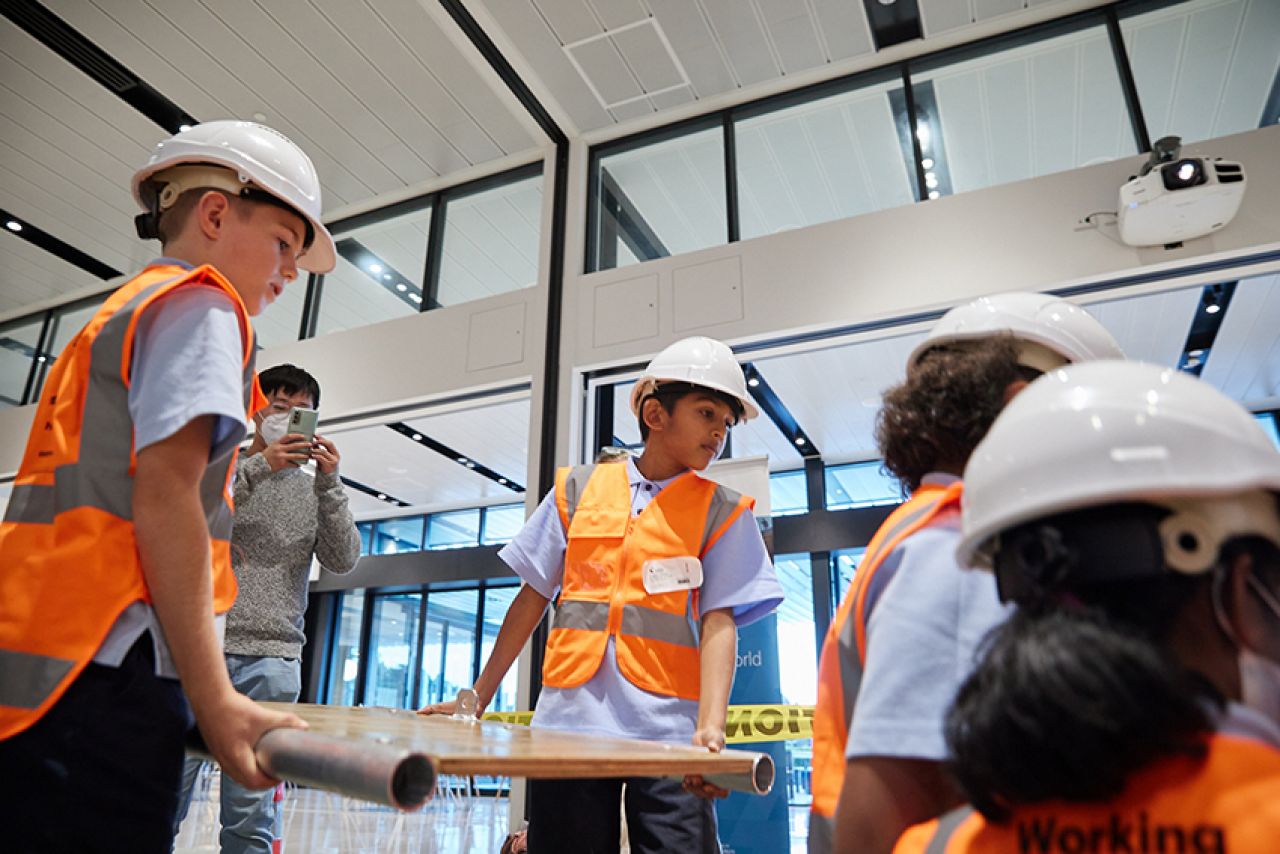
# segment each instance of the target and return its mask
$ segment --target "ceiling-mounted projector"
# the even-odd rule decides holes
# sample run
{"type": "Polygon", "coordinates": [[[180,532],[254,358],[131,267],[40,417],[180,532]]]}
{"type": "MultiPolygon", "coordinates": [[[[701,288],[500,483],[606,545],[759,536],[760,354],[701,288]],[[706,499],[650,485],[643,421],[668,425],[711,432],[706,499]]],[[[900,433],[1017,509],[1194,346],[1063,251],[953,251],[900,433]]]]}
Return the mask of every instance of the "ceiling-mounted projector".
{"type": "Polygon", "coordinates": [[[1244,193],[1246,181],[1241,164],[1208,157],[1181,157],[1180,137],[1170,136],[1158,140],[1138,176],[1133,177],[1120,188],[1118,211],[1119,236],[1124,243],[1133,246],[1154,246],[1174,244],[1209,234],[1222,228],[1236,215],[1244,193]]]}

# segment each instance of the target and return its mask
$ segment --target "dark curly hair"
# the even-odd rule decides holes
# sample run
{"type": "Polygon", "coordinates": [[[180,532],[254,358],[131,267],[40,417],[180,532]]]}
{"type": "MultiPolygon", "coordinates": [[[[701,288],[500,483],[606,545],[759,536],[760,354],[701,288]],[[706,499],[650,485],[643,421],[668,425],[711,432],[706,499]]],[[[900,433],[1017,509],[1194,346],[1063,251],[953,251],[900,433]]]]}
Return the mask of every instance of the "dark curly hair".
{"type": "Polygon", "coordinates": [[[878,412],[875,435],[885,469],[900,481],[905,492],[916,490],[925,474],[942,469],[960,471],[1003,407],[1006,387],[1025,376],[1017,361],[1018,347],[1012,335],[998,335],[959,347],[940,346],[927,351],[916,365],[911,368],[905,381],[884,393],[882,409],[878,412]]]}

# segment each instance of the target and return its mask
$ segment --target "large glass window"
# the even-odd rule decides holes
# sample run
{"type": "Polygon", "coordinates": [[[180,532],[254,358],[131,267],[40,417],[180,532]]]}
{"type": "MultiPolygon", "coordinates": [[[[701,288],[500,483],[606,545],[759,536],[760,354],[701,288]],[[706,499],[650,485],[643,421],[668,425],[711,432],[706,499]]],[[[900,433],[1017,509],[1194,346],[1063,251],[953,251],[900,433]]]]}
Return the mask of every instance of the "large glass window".
{"type": "Polygon", "coordinates": [[[431,515],[428,520],[427,548],[431,550],[472,547],[478,545],[479,538],[480,512],[479,508],[440,513],[431,515]]]}
{"type": "Polygon", "coordinates": [[[442,254],[436,300],[443,307],[533,286],[537,283],[543,176],[539,174],[463,196],[447,198],[445,206],[442,254]]]}
{"type": "Polygon", "coordinates": [[[424,516],[413,516],[379,521],[375,530],[373,554],[394,554],[421,550],[423,545],[424,516]]]}
{"type": "MultiPolygon", "coordinates": [[[[481,662],[486,662],[492,653],[495,642],[503,621],[520,587],[514,585],[487,589],[483,592],[485,597],[481,662]]],[[[518,669],[514,664],[508,671],[488,707],[489,711],[515,711],[517,703],[518,669]]]]}
{"type": "Polygon", "coordinates": [[[588,269],[603,270],[724,244],[728,241],[723,130],[719,125],[637,148],[602,155],[595,164],[595,256],[588,269]]]}
{"type": "Polygon", "coordinates": [[[893,80],[871,83],[854,90],[738,120],[735,125],[736,156],[741,239],[745,239],[908,204],[915,200],[916,178],[908,148],[905,157],[899,127],[906,121],[901,79],[896,70],[887,75],[893,80]]]}
{"type": "Polygon", "coordinates": [[[341,594],[338,634],[330,665],[328,685],[325,694],[327,703],[336,705],[351,706],[356,704],[355,690],[360,662],[360,637],[364,606],[364,592],[359,590],[345,592],[341,594]]]}
{"type": "Polygon", "coordinates": [[[831,556],[832,602],[832,616],[852,584],[857,568],[865,553],[865,548],[853,548],[833,552],[831,556]]]}
{"type": "Polygon", "coordinates": [[[432,592],[427,597],[427,632],[422,664],[422,704],[452,700],[460,689],[473,687],[474,677],[475,637],[479,590],[432,592]]]}
{"type": "Polygon", "coordinates": [[[373,605],[370,656],[364,694],[365,705],[405,708],[413,707],[413,676],[418,660],[418,619],[422,593],[383,595],[376,597],[373,605]]]}
{"type": "Polygon", "coordinates": [[[417,313],[423,304],[427,245],[432,209],[427,208],[335,236],[339,256],[336,269],[323,277],[316,329],[317,335],[366,325],[417,313]]]}
{"type": "Polygon", "coordinates": [[[911,76],[917,113],[917,129],[930,195],[956,193],[1013,182],[1138,153],[1108,35],[1102,23],[1020,44],[1005,42],[921,62],[911,76]]]}
{"type": "Polygon", "coordinates": [[[836,466],[825,468],[826,501],[827,509],[833,510],[901,504],[903,497],[899,482],[885,472],[879,460],[836,466]]]}
{"type": "Polygon", "coordinates": [[[17,406],[22,404],[24,392],[33,361],[37,356],[36,349],[44,315],[39,315],[33,319],[20,320],[0,327],[0,405],[17,406]]]}
{"type": "Polygon", "coordinates": [[[776,517],[803,514],[809,511],[806,479],[804,470],[797,470],[769,474],[771,515],[776,517]]]}
{"type": "Polygon", "coordinates": [[[1280,4],[1272,0],[1194,0],[1121,19],[1121,26],[1150,139],[1177,134],[1187,143],[1258,128],[1280,67],[1280,4]]]}
{"type": "Polygon", "coordinates": [[[513,539],[525,522],[525,510],[523,504],[512,504],[485,508],[484,513],[484,534],[482,545],[494,545],[508,542],[513,539]]]}

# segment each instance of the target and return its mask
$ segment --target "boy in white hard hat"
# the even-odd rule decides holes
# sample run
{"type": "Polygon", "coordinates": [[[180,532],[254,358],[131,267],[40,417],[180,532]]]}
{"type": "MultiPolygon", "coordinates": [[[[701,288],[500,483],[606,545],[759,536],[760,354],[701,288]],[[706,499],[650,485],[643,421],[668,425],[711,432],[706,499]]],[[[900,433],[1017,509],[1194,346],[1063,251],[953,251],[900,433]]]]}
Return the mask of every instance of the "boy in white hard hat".
{"type": "Polygon", "coordinates": [[[981,298],[948,311],[909,358],[906,380],[885,393],[876,433],[885,466],[911,494],[874,535],[828,632],[820,659],[818,699],[814,722],[813,793],[809,839],[810,852],[888,852],[904,827],[944,812],[959,798],[944,771],[943,717],[959,683],[972,664],[974,645],[1005,616],[989,578],[964,572],[954,560],[964,463],[1003,406],[1034,377],[1070,362],[1123,356],[1110,334],[1087,312],[1061,299],[1034,293],[1010,293],[981,298]]]}
{"type": "MultiPolygon", "coordinates": [[[[507,614],[490,658],[475,687],[483,709],[553,598],[558,601],[543,668],[543,686],[532,725],[568,731],[724,748],[726,707],[735,667],[736,629],[773,611],[784,597],[751,511],[753,500],[698,476],[722,451],[731,426],[758,414],[732,351],[719,341],[697,336],[670,345],[651,362],[630,396],[645,446],[640,458],[561,469],[555,487],[500,556],[525,582],[507,614]]],[[[683,781],[641,778],[529,782],[529,852],[616,852],[619,847],[619,800],[625,809],[632,852],[720,852],[712,799],[727,793],[695,776],[683,781]]],[[[425,713],[452,712],[453,703],[424,708],[425,713]]]]}
{"type": "Polygon", "coordinates": [[[274,783],[257,766],[252,747],[268,728],[302,725],[297,717],[265,711],[231,687],[221,649],[219,618],[236,598],[229,543],[232,514],[229,475],[249,417],[263,403],[254,375],[254,338],[249,318],[265,309],[303,269],[326,273],[335,264],[334,244],[321,220],[319,183],[311,162],[293,143],[269,128],[244,122],[220,121],[197,125],[160,143],[133,181],[140,236],[160,238],[164,253],[113,294],[59,356],[42,394],[0,535],[5,592],[0,597],[0,820],[9,850],[86,851],[123,847],[136,852],[169,850],[185,741],[193,713],[207,747],[232,779],[259,789],[274,783]]]}

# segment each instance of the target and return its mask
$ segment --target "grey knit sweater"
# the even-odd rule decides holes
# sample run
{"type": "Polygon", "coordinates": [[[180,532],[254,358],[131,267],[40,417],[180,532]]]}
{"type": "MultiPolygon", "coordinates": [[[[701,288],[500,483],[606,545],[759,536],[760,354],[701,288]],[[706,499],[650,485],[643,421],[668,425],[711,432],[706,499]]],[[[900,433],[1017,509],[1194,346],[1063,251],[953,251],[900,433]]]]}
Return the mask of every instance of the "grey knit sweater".
{"type": "Polygon", "coordinates": [[[258,453],[238,459],[234,486],[235,514],[231,545],[232,563],[240,590],[227,617],[224,650],[231,654],[299,659],[304,642],[303,621],[307,603],[308,577],[313,553],[325,569],[339,574],[352,571],[360,555],[360,540],[338,474],[315,473],[315,477],[292,465],[274,473],[262,454],[258,453]]]}

